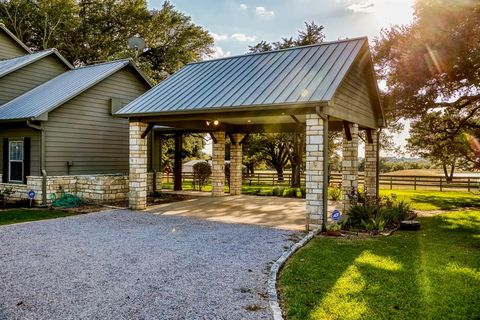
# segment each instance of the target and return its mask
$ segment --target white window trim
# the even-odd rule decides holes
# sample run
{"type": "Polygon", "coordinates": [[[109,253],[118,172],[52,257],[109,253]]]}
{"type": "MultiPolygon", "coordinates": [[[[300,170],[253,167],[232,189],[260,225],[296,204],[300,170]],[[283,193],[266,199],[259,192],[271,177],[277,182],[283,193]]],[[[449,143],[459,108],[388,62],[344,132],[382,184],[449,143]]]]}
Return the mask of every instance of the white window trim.
{"type": "Polygon", "coordinates": [[[8,182],[15,183],[23,183],[24,169],[25,171],[24,165],[25,167],[24,158],[24,152],[22,149],[22,160],[12,160],[10,159],[11,145],[13,143],[21,143],[23,149],[24,147],[24,141],[22,140],[9,140],[8,151],[9,151],[8,158],[8,182]],[[21,162],[22,164],[22,180],[12,180],[11,177],[12,170],[11,167],[11,163],[14,162],[21,162]]]}

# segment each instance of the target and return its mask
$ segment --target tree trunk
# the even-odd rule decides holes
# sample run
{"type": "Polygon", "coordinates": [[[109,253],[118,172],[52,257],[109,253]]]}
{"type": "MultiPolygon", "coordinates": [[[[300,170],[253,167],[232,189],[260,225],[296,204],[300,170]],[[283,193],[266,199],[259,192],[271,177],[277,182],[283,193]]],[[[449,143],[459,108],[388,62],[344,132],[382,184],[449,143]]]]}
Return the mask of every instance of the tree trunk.
{"type": "Polygon", "coordinates": [[[444,175],[446,179],[447,183],[449,183],[453,180],[453,176],[455,168],[455,166],[454,164],[450,165],[450,174],[448,171],[447,164],[443,164],[442,167],[443,167],[444,175]]]}
{"type": "Polygon", "coordinates": [[[275,164],[275,168],[277,172],[278,178],[277,182],[282,182],[284,181],[283,170],[283,166],[281,164],[277,164],[276,166],[275,164]]]}
{"type": "Polygon", "coordinates": [[[301,168],[299,164],[293,165],[292,163],[292,172],[291,187],[294,188],[300,188],[301,186],[301,168]]]}

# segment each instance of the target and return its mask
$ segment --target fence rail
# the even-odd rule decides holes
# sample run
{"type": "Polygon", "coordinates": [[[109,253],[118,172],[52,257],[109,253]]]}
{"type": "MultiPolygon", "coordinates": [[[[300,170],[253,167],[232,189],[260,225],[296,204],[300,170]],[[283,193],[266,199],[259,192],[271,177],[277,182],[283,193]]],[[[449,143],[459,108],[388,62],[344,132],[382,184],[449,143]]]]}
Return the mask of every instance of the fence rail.
{"type": "MultiPolygon", "coordinates": [[[[381,174],[379,180],[380,188],[393,190],[398,189],[429,190],[438,190],[442,191],[455,190],[476,191],[480,190],[480,177],[473,176],[455,177],[449,182],[444,176],[424,176],[406,175],[402,176],[387,174],[381,174]]],[[[243,174],[243,184],[249,186],[289,186],[292,177],[291,173],[284,173],[282,177],[275,173],[270,173],[262,172],[249,175],[243,174]]],[[[329,175],[331,185],[340,185],[342,180],[342,173],[335,172],[329,175]]],[[[192,182],[195,176],[191,173],[183,173],[182,178],[183,182],[192,182]]],[[[359,185],[362,186],[364,182],[364,174],[359,172],[359,185]]],[[[164,177],[164,182],[172,182],[173,176],[168,177],[164,177]]],[[[303,186],[305,183],[305,174],[303,174],[300,179],[303,186]]]]}

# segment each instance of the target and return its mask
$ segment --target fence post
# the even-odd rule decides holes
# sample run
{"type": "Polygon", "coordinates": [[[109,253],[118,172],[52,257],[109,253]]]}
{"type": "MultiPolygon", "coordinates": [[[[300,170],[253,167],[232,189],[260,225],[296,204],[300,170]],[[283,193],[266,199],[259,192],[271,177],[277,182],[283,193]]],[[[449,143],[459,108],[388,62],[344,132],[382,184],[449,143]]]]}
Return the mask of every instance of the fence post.
{"type": "Polygon", "coordinates": [[[393,178],[394,177],[390,176],[390,190],[394,189],[393,188],[393,178]]]}
{"type": "Polygon", "coordinates": [[[443,181],[443,177],[440,177],[440,191],[443,191],[443,183],[442,185],[443,181]]]}
{"type": "Polygon", "coordinates": [[[417,190],[417,178],[415,175],[414,180],[414,190],[417,190]]]}
{"type": "Polygon", "coordinates": [[[470,185],[470,178],[468,178],[468,184],[467,189],[468,187],[468,192],[472,191],[471,190],[470,185]]]}
{"type": "Polygon", "coordinates": [[[260,175],[261,174],[257,173],[257,186],[261,185],[260,184],[260,175]]]}

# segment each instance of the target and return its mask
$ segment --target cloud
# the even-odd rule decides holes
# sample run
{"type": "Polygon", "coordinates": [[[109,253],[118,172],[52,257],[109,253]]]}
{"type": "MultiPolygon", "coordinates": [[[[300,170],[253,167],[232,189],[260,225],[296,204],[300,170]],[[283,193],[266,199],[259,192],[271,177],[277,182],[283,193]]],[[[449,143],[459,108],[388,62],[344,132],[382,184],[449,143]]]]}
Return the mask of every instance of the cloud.
{"type": "Polygon", "coordinates": [[[252,42],[256,40],[258,38],[255,36],[248,36],[244,34],[240,33],[236,33],[231,35],[231,39],[241,42],[252,42]]]}
{"type": "Polygon", "coordinates": [[[205,60],[214,59],[216,59],[230,56],[231,54],[231,52],[229,51],[225,52],[221,47],[217,46],[216,45],[213,49],[213,53],[211,54],[207,57],[205,57],[205,60]]]}
{"type": "Polygon", "coordinates": [[[268,10],[264,7],[263,6],[259,6],[255,8],[255,14],[259,17],[269,19],[267,18],[271,18],[275,15],[274,11],[268,10]]]}
{"type": "Polygon", "coordinates": [[[240,9],[244,11],[245,11],[249,8],[248,7],[246,4],[242,3],[240,5],[240,9]]]}
{"type": "Polygon", "coordinates": [[[374,11],[375,4],[375,0],[362,0],[358,1],[355,1],[345,8],[348,10],[353,12],[354,13],[370,13],[374,11]]]}
{"type": "Polygon", "coordinates": [[[224,41],[229,39],[229,38],[228,34],[219,34],[211,32],[210,33],[210,34],[215,41],[224,41]]]}

